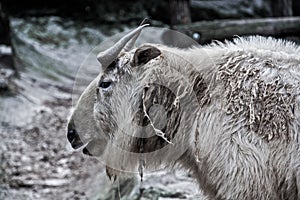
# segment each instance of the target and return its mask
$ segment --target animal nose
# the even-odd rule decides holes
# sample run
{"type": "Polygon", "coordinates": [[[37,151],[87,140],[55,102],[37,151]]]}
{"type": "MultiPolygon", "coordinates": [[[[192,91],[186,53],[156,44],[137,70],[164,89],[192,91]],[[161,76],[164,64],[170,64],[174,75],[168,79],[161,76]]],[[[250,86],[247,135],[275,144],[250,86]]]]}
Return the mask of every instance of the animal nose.
{"type": "Polygon", "coordinates": [[[72,121],[70,121],[68,125],[67,132],[67,138],[70,143],[72,147],[72,148],[77,149],[84,145],[82,141],[81,142],[80,137],[78,133],[75,128],[74,122],[72,121]]]}

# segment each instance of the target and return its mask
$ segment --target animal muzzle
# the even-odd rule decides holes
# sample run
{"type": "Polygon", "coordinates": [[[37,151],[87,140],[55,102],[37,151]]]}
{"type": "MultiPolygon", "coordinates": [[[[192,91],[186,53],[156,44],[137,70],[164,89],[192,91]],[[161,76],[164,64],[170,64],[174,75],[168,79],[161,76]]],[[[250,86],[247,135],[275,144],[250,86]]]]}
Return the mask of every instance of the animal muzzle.
{"type": "MultiPolygon", "coordinates": [[[[74,118],[70,118],[72,119],[68,122],[67,129],[67,138],[71,145],[73,149],[78,149],[83,146],[85,146],[82,150],[83,153],[90,156],[99,156],[103,153],[106,146],[107,140],[107,138],[101,135],[95,136],[89,139],[85,138],[83,137],[85,137],[82,131],[83,128],[79,123],[77,129],[76,127],[74,118]]],[[[95,129],[93,129],[96,133],[95,129]]]]}

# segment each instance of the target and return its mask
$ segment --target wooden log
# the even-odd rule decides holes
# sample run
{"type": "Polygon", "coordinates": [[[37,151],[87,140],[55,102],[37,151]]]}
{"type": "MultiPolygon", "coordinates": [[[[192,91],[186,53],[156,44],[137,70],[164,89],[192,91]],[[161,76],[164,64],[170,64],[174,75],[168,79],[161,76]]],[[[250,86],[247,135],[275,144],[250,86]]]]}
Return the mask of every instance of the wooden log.
{"type": "Polygon", "coordinates": [[[276,37],[293,36],[300,36],[300,17],[287,17],[285,18],[269,18],[257,19],[235,20],[225,20],[207,21],[197,22],[186,25],[180,25],[173,27],[177,30],[185,33],[191,36],[197,36],[198,40],[197,41],[202,44],[209,42],[212,40],[222,40],[227,38],[231,38],[235,36],[255,35],[272,36],[276,37]]]}

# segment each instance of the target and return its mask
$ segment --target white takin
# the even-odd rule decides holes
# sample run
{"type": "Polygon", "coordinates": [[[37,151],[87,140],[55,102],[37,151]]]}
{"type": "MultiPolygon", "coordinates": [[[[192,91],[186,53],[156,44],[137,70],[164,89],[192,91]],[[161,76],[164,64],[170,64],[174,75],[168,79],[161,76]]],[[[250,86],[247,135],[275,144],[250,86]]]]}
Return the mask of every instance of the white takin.
{"type": "Polygon", "coordinates": [[[257,36],[235,39],[231,42],[221,43],[216,42],[210,45],[185,49],[172,48],[163,45],[145,44],[135,49],[131,48],[145,24],[129,33],[112,47],[97,56],[102,67],[99,76],[91,82],[81,96],[69,121],[67,137],[74,149],[86,145],[82,152],[89,155],[100,156],[105,160],[108,176],[114,178],[125,172],[138,172],[142,175],[144,169],[155,169],[162,166],[173,166],[179,164],[192,173],[204,194],[211,199],[234,200],[253,200],[300,199],[300,48],[290,42],[257,36]],[[93,134],[92,138],[87,139],[83,134],[93,134]]]}

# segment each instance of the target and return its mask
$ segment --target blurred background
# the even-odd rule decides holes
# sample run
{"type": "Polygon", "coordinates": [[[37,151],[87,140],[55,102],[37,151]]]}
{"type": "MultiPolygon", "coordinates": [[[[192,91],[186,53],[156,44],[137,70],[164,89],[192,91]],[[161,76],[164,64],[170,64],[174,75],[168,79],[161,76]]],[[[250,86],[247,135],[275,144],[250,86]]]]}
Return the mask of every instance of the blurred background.
{"type": "MultiPolygon", "coordinates": [[[[137,178],[123,179],[114,183],[110,182],[105,176],[104,167],[95,159],[85,156],[79,151],[72,151],[67,141],[65,132],[66,120],[72,105],[72,97],[74,81],[80,66],[90,52],[103,41],[115,34],[127,31],[136,26],[146,17],[151,19],[152,26],[169,28],[182,32],[201,44],[206,44],[214,40],[231,40],[234,36],[253,35],[262,35],[285,39],[300,44],[300,0],[294,0],[141,0],[71,0],[54,0],[50,1],[30,0],[0,0],[0,188],[0,199],[95,199],[99,200],[122,199],[204,199],[191,175],[186,172],[179,170],[171,171],[161,170],[153,174],[148,174],[142,184],[137,178]]],[[[87,76],[83,73],[81,78],[85,80],[82,88],[75,92],[75,99],[90,80],[96,77],[96,71],[87,76]]],[[[144,31],[143,36],[145,41],[162,34],[154,29],[148,33],[144,31]]],[[[95,58],[95,63],[91,63],[92,69],[97,64],[95,58]]]]}

